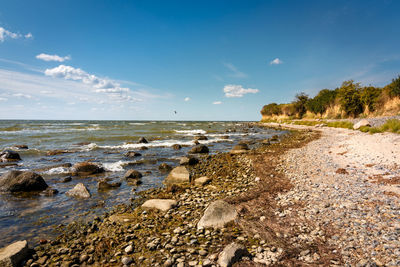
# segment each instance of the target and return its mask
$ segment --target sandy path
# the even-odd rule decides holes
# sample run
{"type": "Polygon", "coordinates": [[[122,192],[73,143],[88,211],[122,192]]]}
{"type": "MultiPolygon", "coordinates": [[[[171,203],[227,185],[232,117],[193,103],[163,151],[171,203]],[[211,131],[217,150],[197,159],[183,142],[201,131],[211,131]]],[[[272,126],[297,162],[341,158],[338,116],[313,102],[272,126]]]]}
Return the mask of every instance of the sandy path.
{"type": "MultiPolygon", "coordinates": [[[[385,265],[390,266],[400,266],[400,207],[399,203],[400,195],[400,135],[387,133],[372,135],[353,130],[329,128],[316,128],[322,132],[321,138],[308,144],[304,147],[288,151],[284,156],[280,168],[285,172],[295,186],[292,190],[276,197],[282,207],[292,203],[300,202],[305,203],[304,208],[296,211],[296,215],[311,221],[319,226],[332,228],[336,233],[329,241],[341,253],[346,264],[361,266],[385,265]]],[[[313,127],[290,125],[294,128],[315,128],[313,127]]]]}

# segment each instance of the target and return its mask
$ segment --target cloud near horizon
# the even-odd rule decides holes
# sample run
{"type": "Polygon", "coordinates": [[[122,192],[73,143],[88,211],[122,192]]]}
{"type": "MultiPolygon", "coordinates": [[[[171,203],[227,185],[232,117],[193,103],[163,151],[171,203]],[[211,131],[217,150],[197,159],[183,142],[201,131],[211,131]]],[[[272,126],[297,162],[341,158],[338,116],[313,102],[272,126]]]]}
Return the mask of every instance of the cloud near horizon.
{"type": "Polygon", "coordinates": [[[45,61],[50,61],[63,62],[67,60],[69,60],[72,58],[69,56],[61,57],[57,55],[51,55],[43,53],[42,53],[38,55],[37,54],[36,58],[45,61]]]}
{"type": "Polygon", "coordinates": [[[272,65],[276,65],[283,64],[283,61],[278,58],[276,58],[269,63],[272,65]]]}
{"type": "Polygon", "coordinates": [[[2,27],[0,27],[0,42],[4,42],[7,38],[16,39],[18,39],[24,37],[25,39],[29,39],[34,37],[33,36],[32,33],[28,33],[24,35],[17,33],[16,33],[9,31],[2,27]]]}
{"type": "Polygon", "coordinates": [[[226,97],[230,98],[234,98],[243,97],[245,94],[252,93],[254,94],[259,92],[259,90],[257,89],[247,88],[243,88],[243,86],[241,85],[225,85],[223,89],[224,92],[226,97]]]}
{"type": "Polygon", "coordinates": [[[219,105],[223,103],[220,101],[214,101],[213,104],[215,105],[219,105]]]}
{"type": "Polygon", "coordinates": [[[44,73],[48,76],[59,78],[63,78],[67,80],[79,81],[87,85],[91,86],[95,89],[94,92],[99,93],[109,93],[113,94],[114,93],[128,92],[131,90],[128,88],[123,88],[118,82],[105,78],[100,78],[92,74],[86,72],[79,68],[75,68],[70,66],[62,65],[58,65],[60,66],[50,69],[46,69],[44,73]]]}

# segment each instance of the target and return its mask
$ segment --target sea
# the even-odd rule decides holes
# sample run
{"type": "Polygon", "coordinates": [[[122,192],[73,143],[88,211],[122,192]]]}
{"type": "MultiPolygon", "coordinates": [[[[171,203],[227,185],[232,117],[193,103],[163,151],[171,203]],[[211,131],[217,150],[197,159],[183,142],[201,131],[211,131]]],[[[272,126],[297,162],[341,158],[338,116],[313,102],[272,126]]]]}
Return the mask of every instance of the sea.
{"type": "Polygon", "coordinates": [[[208,139],[198,141],[208,146],[211,154],[228,151],[241,140],[263,140],[284,133],[276,130],[249,126],[249,122],[207,121],[49,121],[1,120],[0,125],[0,149],[18,152],[22,160],[13,165],[0,162],[0,175],[12,170],[29,171],[46,168],[42,171],[37,171],[51,188],[57,189],[59,193],[53,196],[46,196],[42,194],[23,195],[6,193],[0,193],[0,248],[17,240],[27,240],[35,245],[40,239],[48,239],[57,236],[59,227],[78,220],[86,220],[103,213],[117,204],[128,204],[137,196],[137,192],[163,186],[163,181],[169,173],[159,171],[158,167],[162,162],[174,167],[178,166],[181,157],[186,156],[193,145],[195,136],[204,135],[208,139]],[[107,170],[103,175],[91,177],[73,177],[70,182],[63,183],[64,178],[70,175],[70,167],[51,167],[66,163],[72,164],[89,160],[97,163],[107,170]],[[90,199],[76,199],[64,194],[78,183],[84,183],[92,194],[90,199]],[[142,184],[134,188],[123,180],[123,174],[131,168],[143,172],[142,184]],[[120,187],[106,191],[98,191],[97,186],[99,179],[106,179],[111,182],[122,182],[120,187]],[[129,151],[139,152],[141,156],[129,158],[124,155],[129,151]],[[138,143],[140,136],[150,141],[146,144],[138,143]],[[175,144],[180,144],[183,148],[177,151],[171,147],[175,144]],[[69,153],[48,153],[55,150],[61,150],[69,153]],[[21,145],[27,145],[27,149],[17,148],[21,145]]]}

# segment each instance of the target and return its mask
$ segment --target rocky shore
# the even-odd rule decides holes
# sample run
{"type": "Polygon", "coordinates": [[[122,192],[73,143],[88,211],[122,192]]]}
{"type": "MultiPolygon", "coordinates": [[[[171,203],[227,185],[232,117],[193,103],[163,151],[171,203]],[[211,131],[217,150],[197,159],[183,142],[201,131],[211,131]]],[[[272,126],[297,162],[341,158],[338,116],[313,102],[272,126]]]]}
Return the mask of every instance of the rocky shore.
{"type": "Polygon", "coordinates": [[[211,156],[202,156],[198,164],[186,166],[191,183],[169,185],[164,188],[148,190],[140,193],[141,196],[129,205],[122,205],[89,223],[73,223],[63,228],[63,234],[54,240],[41,240],[30,259],[25,262],[25,266],[83,266],[87,265],[102,266],[223,266],[284,265],[319,264],[329,261],[340,264],[342,259],[326,242],[328,236],[323,227],[315,231],[314,227],[306,221],[287,224],[278,211],[276,197],[291,188],[287,178],[275,169],[276,162],[287,150],[301,146],[318,137],[315,133],[305,131],[288,134],[279,143],[268,141],[262,142],[252,150],[247,150],[244,142],[230,153],[221,153],[211,156]],[[301,232],[305,238],[292,242],[290,238],[297,238],[301,232]],[[207,182],[197,182],[200,177],[207,182]]]}

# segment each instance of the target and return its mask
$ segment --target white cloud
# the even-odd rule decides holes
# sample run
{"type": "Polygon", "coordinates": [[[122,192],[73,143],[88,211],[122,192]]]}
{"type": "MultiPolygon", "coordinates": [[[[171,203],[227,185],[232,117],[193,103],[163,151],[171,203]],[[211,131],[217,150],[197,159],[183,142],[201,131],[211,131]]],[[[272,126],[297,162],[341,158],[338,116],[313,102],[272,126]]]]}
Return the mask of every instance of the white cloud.
{"type": "Polygon", "coordinates": [[[61,57],[57,55],[51,55],[42,53],[38,55],[37,54],[36,58],[41,60],[48,61],[52,61],[63,62],[67,60],[69,60],[72,58],[69,56],[61,57]]]}
{"type": "Polygon", "coordinates": [[[7,101],[9,99],[1,97],[0,96],[0,101],[7,101]]]}
{"type": "Polygon", "coordinates": [[[191,100],[190,97],[186,97],[184,100],[185,102],[186,100],[186,102],[191,100]]]}
{"type": "Polygon", "coordinates": [[[53,94],[53,91],[45,90],[41,90],[40,93],[43,94],[53,94]]]}
{"type": "Polygon", "coordinates": [[[213,104],[215,105],[219,105],[223,103],[220,101],[214,101],[213,104]]]}
{"type": "Polygon", "coordinates": [[[26,39],[33,38],[33,35],[30,33],[27,34],[23,36],[21,34],[12,32],[5,29],[6,28],[0,27],[0,42],[4,42],[7,38],[16,39],[20,38],[25,37],[26,39]]]}
{"type": "Polygon", "coordinates": [[[240,71],[231,63],[223,63],[225,67],[232,71],[232,72],[229,76],[237,78],[246,78],[248,75],[240,71]]]}
{"type": "Polygon", "coordinates": [[[20,98],[24,98],[31,99],[32,97],[32,96],[28,94],[18,93],[14,93],[16,94],[12,94],[12,96],[20,98]]]}
{"type": "Polygon", "coordinates": [[[281,64],[284,62],[278,58],[276,58],[269,63],[272,65],[276,65],[281,64]]]}
{"type": "Polygon", "coordinates": [[[257,93],[260,91],[257,89],[247,88],[247,89],[242,87],[244,86],[240,85],[226,85],[223,89],[224,92],[226,97],[242,97],[246,94],[251,93],[257,93]]]}
{"type": "Polygon", "coordinates": [[[60,66],[54,68],[45,70],[45,75],[59,78],[63,78],[69,80],[79,81],[87,85],[89,85],[95,88],[94,92],[99,93],[114,93],[129,92],[129,88],[123,88],[118,82],[105,78],[100,78],[92,74],[87,73],[79,68],[75,68],[70,66],[62,65],[58,65],[60,66]]]}

